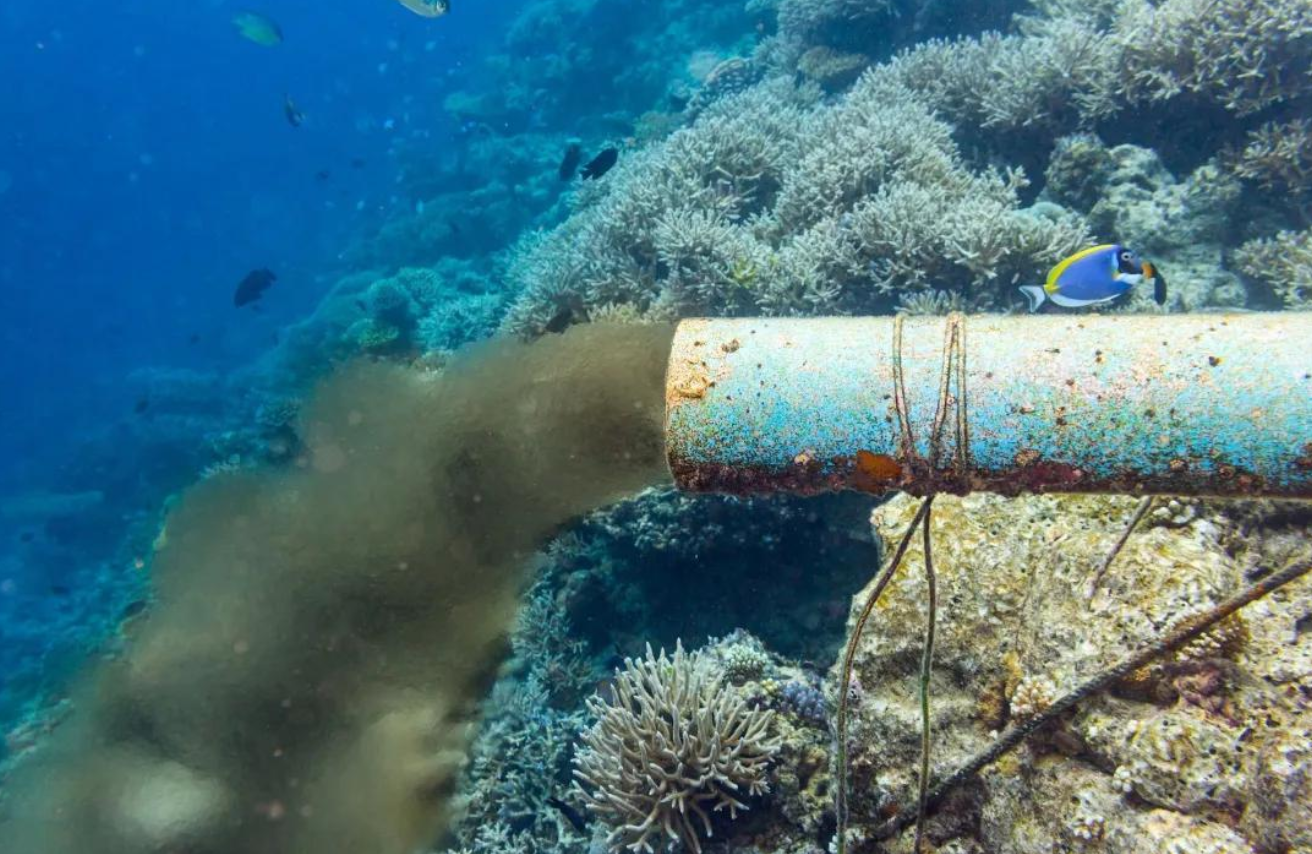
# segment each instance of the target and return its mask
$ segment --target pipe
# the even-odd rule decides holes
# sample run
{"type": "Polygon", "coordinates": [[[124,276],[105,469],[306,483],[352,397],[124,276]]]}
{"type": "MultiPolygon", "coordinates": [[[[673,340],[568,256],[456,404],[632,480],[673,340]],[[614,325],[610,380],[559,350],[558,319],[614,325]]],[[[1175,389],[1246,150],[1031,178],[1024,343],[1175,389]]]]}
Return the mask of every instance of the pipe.
{"type": "Polygon", "coordinates": [[[1312,498],[1312,312],[1227,315],[1050,315],[1034,317],[980,316],[964,319],[964,397],[956,373],[947,370],[944,318],[907,318],[900,346],[907,428],[902,429],[895,397],[894,318],[684,320],[676,332],[666,377],[666,451],[675,482],[685,491],[747,494],[778,491],[806,494],[845,489],[869,492],[1083,492],[1312,498]],[[950,380],[937,456],[930,438],[946,372],[950,380]],[[966,404],[960,429],[957,420],[963,396],[966,404]]]}

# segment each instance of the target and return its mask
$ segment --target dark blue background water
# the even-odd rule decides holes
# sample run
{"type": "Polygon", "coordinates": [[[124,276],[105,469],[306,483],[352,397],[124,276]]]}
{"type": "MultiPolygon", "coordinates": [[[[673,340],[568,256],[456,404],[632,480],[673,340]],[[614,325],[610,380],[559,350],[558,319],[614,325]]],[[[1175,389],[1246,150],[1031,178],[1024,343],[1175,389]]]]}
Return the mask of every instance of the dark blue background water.
{"type": "Polygon", "coordinates": [[[442,99],[484,44],[497,37],[516,0],[481,0],[438,20],[424,20],[389,0],[311,3],[274,0],[254,8],[280,23],[286,42],[264,48],[239,37],[230,19],[245,7],[230,3],[145,0],[47,2],[16,0],[0,10],[0,242],[0,492],[39,484],[79,435],[132,411],[133,392],[122,380],[135,367],[160,364],[220,368],[245,363],[267,347],[280,325],[306,311],[330,285],[336,256],[351,237],[382,218],[391,204],[395,175],[387,150],[399,136],[423,133],[433,147],[448,144],[454,131],[441,112],[442,99]],[[274,268],[280,279],[258,312],[234,310],[231,289],[250,268],[274,268]],[[295,129],[283,117],[283,93],[291,94],[308,118],[295,129]]]}

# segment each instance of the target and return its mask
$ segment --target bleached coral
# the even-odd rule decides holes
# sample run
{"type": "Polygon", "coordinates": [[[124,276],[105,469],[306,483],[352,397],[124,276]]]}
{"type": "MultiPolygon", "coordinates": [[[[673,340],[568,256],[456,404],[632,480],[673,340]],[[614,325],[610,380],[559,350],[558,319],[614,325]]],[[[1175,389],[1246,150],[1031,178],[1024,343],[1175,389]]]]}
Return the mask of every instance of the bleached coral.
{"type": "Polygon", "coordinates": [[[767,767],[781,744],[769,731],[774,713],[752,707],[695,653],[689,655],[678,645],[673,656],[654,655],[649,645],[645,658],[626,660],[624,669],[616,673],[613,703],[592,697],[587,705],[597,722],[583,735],[583,748],[574,759],[580,792],[590,811],[608,827],[607,844],[612,851],[672,850],[681,843],[696,854],[701,851],[700,835],[712,835],[710,812],[728,811],[731,818],[749,807],[743,799],[768,792],[767,767]]]}

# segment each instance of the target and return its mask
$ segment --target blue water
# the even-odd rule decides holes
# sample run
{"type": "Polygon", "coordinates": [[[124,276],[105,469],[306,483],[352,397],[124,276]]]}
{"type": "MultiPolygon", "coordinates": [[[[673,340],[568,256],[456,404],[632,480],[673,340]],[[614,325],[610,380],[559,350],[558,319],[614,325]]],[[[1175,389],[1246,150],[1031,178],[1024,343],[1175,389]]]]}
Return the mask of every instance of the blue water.
{"type": "Polygon", "coordinates": [[[388,151],[398,139],[424,132],[433,147],[450,145],[455,130],[440,104],[515,1],[483,2],[481,14],[426,21],[387,1],[322,4],[271,1],[258,7],[281,25],[287,40],[271,49],[241,39],[229,19],[243,7],[236,3],[75,2],[59,4],[9,3],[0,14],[0,78],[8,82],[0,96],[0,222],[0,382],[7,405],[0,427],[0,485],[14,488],[48,476],[72,440],[132,412],[133,391],[121,381],[134,367],[160,364],[221,370],[250,360],[266,347],[281,324],[306,312],[325,291],[344,243],[389,213],[396,170],[388,151]],[[231,290],[249,269],[271,267],[280,278],[257,312],[233,310],[231,290]],[[286,92],[307,116],[302,127],[292,128],[282,114],[286,92]]]}
{"type": "Polygon", "coordinates": [[[4,639],[6,684],[0,694],[0,721],[51,691],[144,593],[145,574],[135,570],[162,500],[216,457],[204,444],[206,433],[241,425],[234,410],[223,408],[222,376],[268,352],[286,324],[309,313],[344,269],[341,256],[349,244],[413,201],[398,184],[397,146],[421,145],[437,152],[462,144],[461,128],[441,108],[443,96],[477,72],[472,62],[501,31],[517,0],[488,0],[478,13],[427,21],[388,1],[318,4],[273,0],[257,8],[280,25],[286,41],[270,49],[240,37],[230,20],[243,7],[234,3],[9,2],[0,17],[0,203],[0,505],[33,496],[101,493],[86,511],[65,515],[12,511],[0,514],[0,638],[4,639]],[[144,371],[194,371],[205,399],[158,414],[144,371]],[[249,269],[274,269],[279,280],[255,309],[234,309],[233,289],[249,269]],[[293,98],[306,120],[295,128],[284,117],[284,95],[293,98]]]}

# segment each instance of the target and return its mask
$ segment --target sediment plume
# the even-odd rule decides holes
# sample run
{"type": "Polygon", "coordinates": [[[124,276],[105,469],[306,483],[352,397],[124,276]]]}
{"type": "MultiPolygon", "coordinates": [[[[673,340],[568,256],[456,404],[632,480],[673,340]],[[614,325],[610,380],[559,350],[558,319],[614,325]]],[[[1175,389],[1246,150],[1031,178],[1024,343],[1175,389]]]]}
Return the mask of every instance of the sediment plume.
{"type": "Polygon", "coordinates": [[[494,341],[459,355],[440,377],[379,364],[358,364],[325,383],[302,418],[306,454],[292,468],[219,476],[194,487],[168,517],[154,561],[158,605],[137,628],[124,656],[94,668],[74,694],[76,712],[11,780],[0,835],[4,854],[148,854],[408,854],[441,835],[479,700],[503,654],[532,551],[558,526],[576,515],[667,477],[662,448],[663,380],[671,327],[580,327],[530,344],[494,341]]]}

